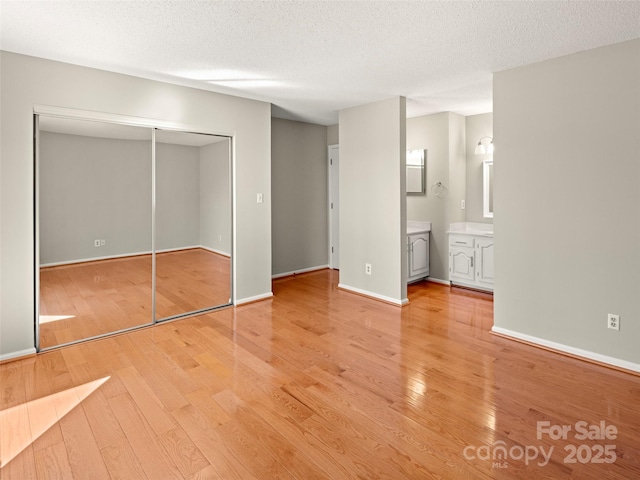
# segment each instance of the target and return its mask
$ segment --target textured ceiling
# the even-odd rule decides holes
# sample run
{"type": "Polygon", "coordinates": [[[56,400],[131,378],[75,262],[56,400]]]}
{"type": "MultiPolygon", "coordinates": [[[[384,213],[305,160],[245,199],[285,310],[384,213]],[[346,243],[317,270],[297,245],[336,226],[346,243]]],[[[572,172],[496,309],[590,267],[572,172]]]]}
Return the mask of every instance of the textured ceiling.
{"type": "Polygon", "coordinates": [[[362,2],[321,1],[265,2],[243,1],[62,1],[1,1],[0,6],[1,25],[0,49],[271,102],[276,117],[326,124],[337,123],[339,109],[396,96],[406,96],[408,117],[444,111],[467,115],[492,111],[492,72],[640,37],[640,2],[570,1],[539,2],[478,1],[362,2]]]}

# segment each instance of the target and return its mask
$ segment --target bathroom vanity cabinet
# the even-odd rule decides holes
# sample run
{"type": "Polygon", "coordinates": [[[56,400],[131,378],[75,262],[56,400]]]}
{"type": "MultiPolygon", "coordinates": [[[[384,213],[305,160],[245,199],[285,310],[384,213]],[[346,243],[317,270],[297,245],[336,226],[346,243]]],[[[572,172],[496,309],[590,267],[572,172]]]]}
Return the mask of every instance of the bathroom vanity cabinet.
{"type": "Polygon", "coordinates": [[[449,278],[452,285],[458,285],[486,291],[493,291],[494,277],[494,243],[492,225],[488,224],[475,224],[463,222],[462,223],[452,224],[449,231],[449,278]]]}
{"type": "Polygon", "coordinates": [[[407,223],[407,259],[408,263],[407,278],[408,283],[414,282],[420,280],[429,276],[429,238],[431,227],[431,222],[426,222],[411,221],[407,223]]]}

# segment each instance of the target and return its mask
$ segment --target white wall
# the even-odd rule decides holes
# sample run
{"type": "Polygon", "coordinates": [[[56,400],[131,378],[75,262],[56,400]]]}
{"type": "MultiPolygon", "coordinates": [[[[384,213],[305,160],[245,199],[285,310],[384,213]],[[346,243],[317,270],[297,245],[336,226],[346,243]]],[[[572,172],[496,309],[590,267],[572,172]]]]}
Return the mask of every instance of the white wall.
{"type": "Polygon", "coordinates": [[[405,188],[406,136],[406,98],[396,97],[388,100],[342,110],[339,115],[340,161],[340,286],[400,304],[406,301],[406,211],[405,188]],[[365,263],[372,264],[372,275],[365,275],[365,263]]]}
{"type": "Polygon", "coordinates": [[[267,103],[234,97],[113,73],[9,53],[1,51],[0,93],[2,100],[0,120],[1,152],[0,207],[1,211],[0,324],[0,359],[31,352],[34,348],[33,165],[32,117],[34,105],[47,105],[155,119],[189,126],[195,131],[234,135],[236,225],[235,230],[235,279],[234,298],[239,302],[271,295],[271,229],[270,174],[271,106],[267,103]],[[264,203],[256,204],[256,193],[264,194],[264,203]]]}
{"type": "Polygon", "coordinates": [[[640,213],[640,39],[630,41],[497,73],[494,78],[495,186],[495,326],[517,336],[527,336],[538,342],[562,346],[596,358],[640,370],[640,213]],[[621,314],[621,330],[617,332],[606,328],[607,313],[621,314]]]}
{"type": "Polygon", "coordinates": [[[466,154],[467,158],[466,179],[466,221],[470,222],[487,223],[493,223],[493,218],[484,218],[483,209],[483,161],[492,159],[492,155],[475,155],[475,148],[480,138],[486,136],[493,137],[493,113],[466,116],[466,154]]]}
{"type": "Polygon", "coordinates": [[[327,127],[319,125],[273,118],[272,123],[272,256],[273,265],[272,270],[274,275],[293,272],[328,265],[328,211],[327,148],[327,127]]]}

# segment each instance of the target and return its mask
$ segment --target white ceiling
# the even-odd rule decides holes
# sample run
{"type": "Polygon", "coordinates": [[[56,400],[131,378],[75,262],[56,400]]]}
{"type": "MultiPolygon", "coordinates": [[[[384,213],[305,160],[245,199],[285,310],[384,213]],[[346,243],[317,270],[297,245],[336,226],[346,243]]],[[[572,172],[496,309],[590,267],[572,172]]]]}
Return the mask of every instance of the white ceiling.
{"type": "Polygon", "coordinates": [[[617,1],[466,1],[363,2],[351,1],[134,1],[1,1],[0,49],[271,102],[274,116],[323,124],[337,124],[339,109],[396,96],[406,96],[408,117],[446,111],[467,115],[492,111],[492,72],[640,37],[640,1],[617,1]]]}

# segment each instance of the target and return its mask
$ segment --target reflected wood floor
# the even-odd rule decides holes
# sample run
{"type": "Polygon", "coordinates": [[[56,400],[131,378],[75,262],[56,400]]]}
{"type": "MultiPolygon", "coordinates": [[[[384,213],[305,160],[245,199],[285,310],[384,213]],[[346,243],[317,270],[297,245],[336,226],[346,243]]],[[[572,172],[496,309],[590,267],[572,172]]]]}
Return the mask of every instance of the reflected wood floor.
{"type": "Polygon", "coordinates": [[[409,286],[410,304],[402,309],[337,289],[337,272],[326,270],[274,281],[274,299],[167,323],[130,333],[60,349],[0,366],[1,408],[4,412],[23,411],[14,418],[3,418],[3,445],[25,442],[26,448],[0,469],[1,479],[71,478],[80,479],[350,479],[640,479],[640,381],[638,377],[566,357],[491,335],[493,308],[491,297],[430,283],[409,286]],[[19,409],[28,401],[51,397],[109,376],[106,381],[37,439],[30,439],[31,409],[19,409]],[[536,425],[540,420],[558,426],[605,422],[618,428],[617,439],[577,441],[572,430],[567,439],[537,438],[536,425]],[[617,459],[612,463],[598,463],[597,447],[611,444],[617,459]],[[542,466],[542,456],[528,460],[519,453],[553,449],[549,462],[542,466]],[[571,449],[583,445],[579,458],[590,463],[567,463],[571,449]],[[508,458],[500,462],[486,457],[506,446],[508,458]]]}
{"type": "MultiPolygon", "coordinates": [[[[152,323],[152,274],[151,255],[137,256],[42,268],[40,274],[40,347],[45,348],[120,330],[152,323]]],[[[199,248],[157,254],[157,274],[156,317],[160,319],[200,309],[229,303],[230,293],[230,258],[199,248]]]]}

